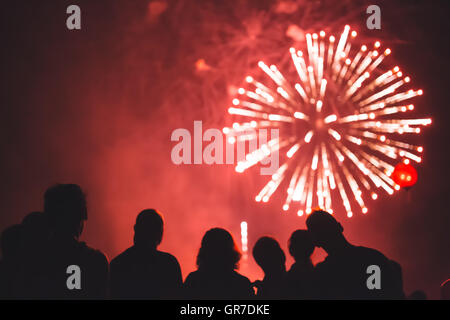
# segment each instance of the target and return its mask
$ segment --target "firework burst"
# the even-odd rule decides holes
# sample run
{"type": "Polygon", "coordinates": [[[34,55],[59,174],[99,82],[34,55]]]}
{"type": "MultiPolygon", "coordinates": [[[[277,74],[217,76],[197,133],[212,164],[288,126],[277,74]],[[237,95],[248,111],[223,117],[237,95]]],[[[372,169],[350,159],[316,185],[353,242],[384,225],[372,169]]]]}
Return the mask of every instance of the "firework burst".
{"type": "Polygon", "coordinates": [[[379,40],[371,46],[354,44],[358,33],[346,25],[339,39],[322,31],[312,34],[306,34],[306,45],[303,51],[290,48],[291,61],[284,74],[274,65],[268,65],[261,60],[257,65],[262,71],[260,76],[249,76],[245,78],[246,85],[240,88],[228,111],[234,117],[243,120],[223,129],[232,142],[240,138],[246,140],[258,139],[257,135],[245,134],[245,128],[280,128],[280,137],[272,140],[247,154],[236,166],[236,172],[242,172],[255,165],[265,156],[273,152],[281,152],[283,163],[273,175],[270,180],[255,197],[256,201],[268,202],[277,190],[286,194],[282,208],[286,211],[294,207],[299,216],[310,213],[315,206],[333,212],[334,207],[343,206],[349,218],[356,209],[364,214],[368,211],[366,204],[369,199],[377,200],[380,190],[390,195],[400,188],[391,178],[395,164],[401,161],[421,162],[423,147],[403,141],[407,134],[419,134],[422,126],[430,124],[432,119],[404,119],[401,115],[415,108],[410,99],[423,94],[422,90],[407,89],[411,78],[403,74],[398,66],[385,70],[381,69],[382,62],[392,53],[389,48],[382,49],[379,40]]]}

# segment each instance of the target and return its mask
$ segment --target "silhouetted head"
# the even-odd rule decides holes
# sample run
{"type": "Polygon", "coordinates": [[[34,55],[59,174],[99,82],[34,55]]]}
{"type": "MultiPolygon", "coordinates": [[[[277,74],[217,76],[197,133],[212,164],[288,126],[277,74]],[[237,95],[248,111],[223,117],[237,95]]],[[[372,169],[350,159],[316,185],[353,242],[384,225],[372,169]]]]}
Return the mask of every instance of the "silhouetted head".
{"type": "Polygon", "coordinates": [[[421,290],[417,290],[410,294],[411,295],[407,298],[410,300],[427,300],[427,296],[425,292],[421,290]]]}
{"type": "Polygon", "coordinates": [[[42,212],[35,211],[30,213],[24,217],[21,224],[22,228],[22,235],[21,239],[22,241],[22,245],[30,249],[32,249],[42,245],[48,240],[50,235],[49,224],[47,217],[47,215],[42,212]]]}
{"type": "Polygon", "coordinates": [[[332,215],[327,212],[318,210],[312,212],[309,216],[306,221],[307,228],[315,245],[324,248],[328,253],[328,249],[335,246],[339,243],[343,236],[343,227],[332,215]]]}
{"type": "Polygon", "coordinates": [[[450,300],[450,279],[448,279],[442,283],[441,286],[440,290],[441,292],[441,299],[444,300],[450,300]]]}
{"type": "Polygon", "coordinates": [[[277,273],[281,271],[285,271],[285,267],[286,257],[278,242],[274,238],[265,236],[267,237],[261,237],[256,243],[253,249],[253,256],[256,262],[263,270],[265,274],[277,273]]]}
{"type": "Polygon", "coordinates": [[[141,245],[150,248],[155,249],[160,244],[162,240],[164,224],[162,215],[156,210],[152,209],[146,209],[138,214],[134,228],[135,233],[134,238],[134,243],[137,245],[141,245]]]}
{"type": "Polygon", "coordinates": [[[84,221],[87,220],[87,209],[85,196],[81,188],[75,184],[59,184],[48,188],[44,195],[44,211],[47,215],[50,223],[54,229],[55,233],[61,236],[72,237],[78,238],[82,233],[84,221]]]}
{"type": "Polygon", "coordinates": [[[25,216],[22,221],[21,224],[24,228],[39,229],[40,229],[44,228],[48,221],[47,219],[47,215],[42,212],[37,211],[33,211],[25,216]]]}
{"type": "Polygon", "coordinates": [[[241,254],[238,249],[231,234],[227,231],[221,228],[213,228],[206,232],[202,240],[200,249],[197,258],[197,266],[201,269],[225,269],[230,270],[237,269],[241,254]]]}
{"type": "Polygon", "coordinates": [[[306,230],[300,230],[300,229],[293,232],[288,242],[289,252],[296,262],[299,261],[309,261],[310,257],[314,250],[314,245],[310,233],[306,230]]]}
{"type": "Polygon", "coordinates": [[[17,257],[20,249],[21,229],[21,225],[14,225],[5,229],[1,234],[0,238],[0,242],[2,253],[2,257],[5,261],[17,257]]]}

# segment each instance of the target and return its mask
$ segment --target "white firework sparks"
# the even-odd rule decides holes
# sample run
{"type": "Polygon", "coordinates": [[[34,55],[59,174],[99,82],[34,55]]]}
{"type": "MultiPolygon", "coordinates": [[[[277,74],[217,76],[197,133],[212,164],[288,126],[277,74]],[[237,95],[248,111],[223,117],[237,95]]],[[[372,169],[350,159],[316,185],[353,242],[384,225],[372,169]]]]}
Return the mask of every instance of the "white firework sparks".
{"type": "Polygon", "coordinates": [[[244,254],[243,258],[246,259],[247,259],[248,249],[248,226],[246,221],[242,221],[240,225],[241,229],[241,247],[244,254]]]}
{"type": "MultiPolygon", "coordinates": [[[[351,42],[358,34],[347,25],[338,40],[333,35],[327,36],[324,31],[306,35],[306,47],[303,52],[291,47],[290,54],[293,62],[292,77],[282,74],[275,65],[268,65],[261,61],[257,64],[264,74],[260,80],[248,75],[245,79],[246,87],[239,90],[228,113],[247,120],[224,129],[228,136],[235,137],[245,134],[243,128],[279,128],[289,134],[285,134],[271,144],[270,151],[278,150],[285,154],[286,160],[257,195],[256,201],[267,202],[277,189],[283,189],[286,193],[283,210],[294,208],[299,216],[310,213],[315,206],[333,212],[333,202],[339,202],[344,208],[349,218],[357,206],[364,215],[368,211],[366,203],[369,198],[378,199],[377,191],[381,190],[390,195],[400,188],[390,177],[394,169],[394,165],[402,160],[421,162],[423,147],[403,142],[404,134],[419,134],[421,126],[429,125],[432,119],[402,119],[400,114],[413,110],[414,106],[409,100],[423,94],[422,90],[404,89],[410,82],[410,77],[403,74],[399,67],[383,71],[378,67],[391,52],[389,48],[382,50],[379,41],[375,42],[372,49],[365,45],[357,48],[351,42]],[[286,79],[298,79],[292,82],[286,79]]],[[[236,165],[236,171],[242,172],[258,163],[251,157],[247,157],[236,165]]],[[[267,155],[267,144],[266,149],[253,152],[267,155]]],[[[257,135],[243,139],[258,139],[257,135]]]]}

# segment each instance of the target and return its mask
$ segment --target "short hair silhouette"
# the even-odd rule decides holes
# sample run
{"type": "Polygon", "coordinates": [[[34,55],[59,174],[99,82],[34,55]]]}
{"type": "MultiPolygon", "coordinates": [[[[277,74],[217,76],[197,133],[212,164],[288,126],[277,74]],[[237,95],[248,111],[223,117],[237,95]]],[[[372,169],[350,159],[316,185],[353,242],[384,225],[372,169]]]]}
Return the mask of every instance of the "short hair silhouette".
{"type": "Polygon", "coordinates": [[[81,234],[83,226],[83,221],[87,219],[87,212],[86,197],[79,185],[73,184],[58,184],[47,189],[44,195],[44,211],[47,215],[54,228],[60,233],[72,236],[78,238],[81,234]]]}
{"type": "Polygon", "coordinates": [[[22,220],[21,224],[24,225],[34,224],[39,220],[41,220],[41,218],[43,215],[43,213],[39,211],[33,211],[26,215],[22,220]]]}
{"type": "Polygon", "coordinates": [[[25,216],[21,223],[22,231],[21,240],[22,246],[22,250],[35,251],[32,253],[37,254],[36,249],[46,245],[46,241],[49,239],[50,235],[49,225],[47,215],[42,212],[34,211],[25,216]]]}
{"type": "Polygon", "coordinates": [[[23,229],[24,237],[30,237],[35,236],[39,234],[42,234],[48,231],[48,224],[47,215],[42,212],[36,211],[35,211],[26,215],[23,219],[21,224],[23,229]]]}
{"type": "Polygon", "coordinates": [[[313,252],[315,247],[310,234],[307,230],[300,229],[293,232],[288,242],[289,253],[293,257],[295,261],[299,261],[304,260],[309,258],[313,252]]]}
{"type": "Polygon", "coordinates": [[[341,224],[329,213],[325,211],[321,210],[315,210],[307,217],[306,224],[315,245],[322,247],[336,240],[336,238],[341,236],[343,232],[343,228],[341,224]]]}
{"type": "Polygon", "coordinates": [[[265,273],[280,269],[280,266],[285,266],[286,257],[278,242],[273,237],[264,236],[259,239],[255,244],[253,250],[253,256],[257,264],[262,268],[265,273]]]}
{"type": "Polygon", "coordinates": [[[230,270],[237,269],[241,254],[237,247],[231,234],[227,230],[220,228],[214,228],[209,230],[208,230],[202,238],[201,247],[197,256],[197,265],[200,269],[209,268],[232,269],[230,270]]]}
{"type": "Polygon", "coordinates": [[[21,235],[21,225],[12,225],[3,231],[0,236],[0,243],[2,254],[2,259],[9,259],[18,255],[20,249],[21,235]]]}
{"type": "Polygon", "coordinates": [[[156,249],[157,246],[161,243],[163,234],[164,222],[161,213],[154,209],[147,209],[142,211],[138,214],[134,228],[135,233],[134,238],[134,243],[138,245],[145,245],[156,249]]]}

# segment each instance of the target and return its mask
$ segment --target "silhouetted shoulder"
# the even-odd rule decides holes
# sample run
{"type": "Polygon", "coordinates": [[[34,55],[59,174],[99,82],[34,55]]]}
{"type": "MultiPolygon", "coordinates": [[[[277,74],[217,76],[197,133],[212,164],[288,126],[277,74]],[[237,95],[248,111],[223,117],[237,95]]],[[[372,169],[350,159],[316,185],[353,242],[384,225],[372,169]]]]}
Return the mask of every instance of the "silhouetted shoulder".
{"type": "Polygon", "coordinates": [[[377,250],[369,248],[363,247],[356,247],[356,248],[365,262],[365,269],[370,265],[376,265],[380,268],[382,275],[383,298],[394,299],[404,299],[405,295],[403,289],[403,284],[402,269],[400,265],[396,261],[388,259],[386,256],[377,250]]]}
{"type": "Polygon", "coordinates": [[[327,270],[330,263],[331,265],[329,257],[327,255],[323,261],[319,262],[314,266],[314,270],[313,273],[316,279],[323,280],[323,273],[328,271],[327,270]]]}
{"type": "Polygon", "coordinates": [[[160,251],[157,251],[158,258],[163,261],[167,261],[165,262],[170,263],[177,264],[178,266],[178,259],[177,261],[176,257],[169,253],[160,251]]]}
{"type": "Polygon", "coordinates": [[[165,265],[168,270],[169,271],[173,271],[176,275],[176,282],[182,284],[181,273],[181,269],[178,261],[175,256],[169,253],[160,251],[157,251],[156,256],[157,254],[157,259],[164,268],[165,265]]]}
{"type": "Polygon", "coordinates": [[[198,288],[196,287],[201,287],[202,282],[203,284],[203,280],[205,277],[204,272],[200,271],[201,270],[197,270],[190,273],[189,273],[185,280],[183,285],[185,289],[189,291],[190,290],[198,288]]]}
{"type": "MultiPolygon", "coordinates": [[[[345,251],[345,252],[341,255],[345,257],[345,256],[349,255],[355,258],[368,259],[375,261],[385,262],[388,263],[389,259],[383,254],[379,251],[375,249],[362,246],[352,246],[351,248],[345,251]]],[[[316,267],[317,268],[323,267],[328,262],[334,258],[327,256],[323,262],[317,264],[316,267]]]]}
{"type": "Polygon", "coordinates": [[[86,243],[82,242],[81,241],[80,245],[82,248],[84,257],[93,263],[96,263],[107,267],[109,263],[108,258],[103,252],[97,249],[92,248],[86,245],[86,243]]]}
{"type": "Polygon", "coordinates": [[[107,257],[102,251],[92,248],[88,246],[84,243],[80,243],[81,246],[83,246],[83,259],[87,265],[86,273],[86,278],[88,297],[91,298],[106,298],[107,294],[108,280],[109,266],[109,262],[107,257]]]}
{"type": "Polygon", "coordinates": [[[192,299],[248,299],[254,296],[254,293],[249,279],[235,271],[231,271],[226,273],[220,274],[212,273],[198,270],[189,274],[186,279],[184,285],[184,289],[186,297],[192,299]]]}
{"type": "Polygon", "coordinates": [[[314,266],[311,264],[304,264],[294,263],[291,267],[286,276],[285,282],[285,286],[287,289],[287,298],[292,299],[309,299],[314,298],[316,294],[315,277],[314,266]]]}
{"type": "Polygon", "coordinates": [[[365,263],[365,268],[372,264],[377,265],[383,268],[385,268],[392,272],[393,268],[393,265],[391,261],[384,254],[379,251],[375,249],[365,247],[361,246],[356,246],[353,250],[355,251],[355,255],[358,256],[361,261],[365,263]]]}
{"type": "MultiPolygon", "coordinates": [[[[238,283],[246,285],[251,285],[251,283],[249,279],[235,271],[231,271],[228,276],[227,279],[231,279],[234,283],[238,283]]],[[[187,276],[187,277],[185,281],[186,283],[189,281],[194,281],[205,278],[205,272],[199,271],[201,270],[197,270],[192,272],[187,276]]]]}
{"type": "Polygon", "coordinates": [[[336,255],[327,256],[323,262],[319,263],[315,266],[315,271],[316,277],[319,281],[319,285],[322,298],[333,299],[380,299],[378,298],[398,299],[402,299],[402,290],[401,269],[396,269],[391,261],[383,254],[379,251],[374,249],[361,246],[352,246],[336,255]],[[382,290],[368,290],[366,283],[369,275],[369,267],[374,265],[378,266],[382,276],[382,290]]]}
{"type": "Polygon", "coordinates": [[[236,280],[234,280],[238,283],[242,283],[243,286],[251,286],[251,281],[246,277],[242,275],[235,271],[232,273],[236,280]]]}
{"type": "Polygon", "coordinates": [[[122,264],[127,264],[132,262],[136,262],[140,258],[158,261],[159,264],[170,264],[174,265],[179,266],[178,260],[171,254],[166,252],[158,251],[152,253],[147,251],[145,255],[139,250],[134,246],[132,246],[121,253],[113,259],[110,264],[112,268],[120,266],[122,264]]]}
{"type": "Polygon", "coordinates": [[[135,247],[130,247],[115,257],[115,258],[111,260],[110,264],[111,268],[118,266],[124,262],[128,261],[129,259],[133,259],[133,257],[135,254],[135,250],[132,249],[135,247]]]}
{"type": "Polygon", "coordinates": [[[150,249],[145,247],[137,246],[132,246],[112,260],[110,265],[111,285],[111,295],[113,298],[134,299],[170,299],[179,297],[182,282],[181,273],[181,269],[177,260],[174,256],[168,253],[150,249]]]}
{"type": "Polygon", "coordinates": [[[61,242],[61,241],[54,244],[49,250],[43,258],[45,262],[43,270],[48,281],[47,286],[40,285],[38,295],[46,298],[69,299],[99,299],[106,298],[107,294],[108,274],[109,264],[106,255],[100,251],[92,248],[81,242],[75,241],[61,242]],[[67,277],[67,268],[72,265],[78,266],[81,271],[81,290],[68,290],[66,283],[67,277]]]}
{"type": "Polygon", "coordinates": [[[386,260],[386,262],[388,261],[387,257],[379,251],[375,249],[362,246],[355,246],[354,249],[356,251],[360,254],[370,258],[378,259],[382,260],[386,260]]]}
{"type": "Polygon", "coordinates": [[[188,274],[188,275],[185,280],[184,285],[186,286],[191,285],[191,284],[196,282],[200,277],[200,272],[197,270],[188,274]]]}

